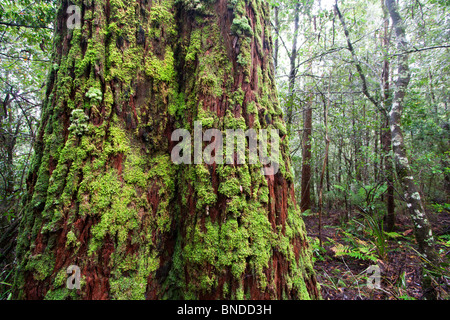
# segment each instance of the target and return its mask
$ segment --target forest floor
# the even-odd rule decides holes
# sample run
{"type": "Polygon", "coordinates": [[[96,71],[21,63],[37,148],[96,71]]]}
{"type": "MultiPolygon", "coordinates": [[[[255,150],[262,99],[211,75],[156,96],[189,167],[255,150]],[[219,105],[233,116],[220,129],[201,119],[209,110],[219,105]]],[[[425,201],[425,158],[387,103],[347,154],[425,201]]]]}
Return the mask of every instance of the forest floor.
{"type": "MultiPolygon", "coordinates": [[[[381,260],[377,245],[377,237],[370,233],[361,216],[343,222],[342,215],[338,212],[331,212],[322,216],[322,247],[318,241],[319,220],[317,214],[308,215],[304,217],[306,228],[312,244],[315,268],[323,299],[328,300],[408,300],[421,299],[423,294],[421,284],[421,259],[417,251],[412,224],[407,216],[403,214],[397,217],[396,229],[391,233],[385,235],[384,241],[378,242],[378,246],[385,250],[385,258],[381,260]],[[378,288],[369,288],[368,284],[373,283],[373,270],[367,269],[373,266],[379,266],[380,281],[378,288]]],[[[450,212],[444,210],[440,213],[430,213],[429,217],[437,243],[436,248],[442,257],[450,258],[450,212]]],[[[439,268],[439,299],[450,299],[450,279],[448,266],[439,268]]]]}
{"type": "MultiPolygon", "coordinates": [[[[384,240],[385,258],[380,260],[376,238],[361,216],[355,215],[344,222],[342,212],[336,211],[322,214],[322,248],[318,239],[318,224],[319,220],[317,214],[311,214],[303,217],[313,250],[314,266],[321,289],[322,298],[326,300],[394,300],[421,299],[423,294],[421,284],[421,261],[415,241],[411,222],[407,215],[403,214],[398,215],[395,232],[389,233],[384,240]],[[373,266],[379,266],[380,286],[374,289],[368,288],[369,277],[376,275],[367,269],[373,266]]],[[[442,257],[450,258],[450,212],[445,210],[440,213],[428,213],[437,242],[436,249],[442,257]]],[[[10,289],[8,282],[12,281],[12,269],[6,265],[0,265],[0,301],[8,297],[10,289]]],[[[450,270],[448,266],[440,274],[440,299],[450,299],[450,270]]]]}

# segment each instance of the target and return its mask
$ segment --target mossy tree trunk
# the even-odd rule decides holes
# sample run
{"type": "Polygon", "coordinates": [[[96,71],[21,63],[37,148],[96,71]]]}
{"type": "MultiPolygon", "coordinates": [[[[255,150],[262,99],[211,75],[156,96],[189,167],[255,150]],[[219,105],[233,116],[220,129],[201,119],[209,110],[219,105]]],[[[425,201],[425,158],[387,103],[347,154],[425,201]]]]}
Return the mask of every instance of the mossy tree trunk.
{"type": "Polygon", "coordinates": [[[210,1],[80,0],[73,2],[81,8],[81,29],[66,29],[68,1],[59,1],[53,70],[50,75],[34,160],[27,182],[28,190],[17,250],[19,265],[14,287],[15,297],[21,299],[275,299],[314,299],[319,297],[307,242],[305,228],[295,201],[287,138],[273,78],[272,43],[268,21],[269,6],[261,0],[210,1]],[[201,121],[203,129],[278,129],[282,137],[280,169],[275,176],[263,176],[260,165],[236,165],[208,164],[175,165],[171,160],[171,152],[176,142],[171,142],[171,134],[177,127],[194,131],[194,121],[201,121]],[[81,272],[80,289],[70,290],[66,287],[67,267],[77,265],[81,272]]]}

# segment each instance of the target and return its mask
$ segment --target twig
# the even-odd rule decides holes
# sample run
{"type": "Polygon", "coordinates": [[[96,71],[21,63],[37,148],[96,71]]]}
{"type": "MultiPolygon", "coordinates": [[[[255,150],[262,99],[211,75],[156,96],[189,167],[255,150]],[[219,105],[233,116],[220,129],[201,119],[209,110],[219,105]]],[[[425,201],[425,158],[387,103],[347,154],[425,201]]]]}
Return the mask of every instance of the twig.
{"type": "Polygon", "coordinates": [[[53,30],[55,29],[45,26],[38,26],[28,25],[13,23],[4,22],[0,22],[0,25],[15,27],[22,27],[34,29],[46,29],[53,30]]]}

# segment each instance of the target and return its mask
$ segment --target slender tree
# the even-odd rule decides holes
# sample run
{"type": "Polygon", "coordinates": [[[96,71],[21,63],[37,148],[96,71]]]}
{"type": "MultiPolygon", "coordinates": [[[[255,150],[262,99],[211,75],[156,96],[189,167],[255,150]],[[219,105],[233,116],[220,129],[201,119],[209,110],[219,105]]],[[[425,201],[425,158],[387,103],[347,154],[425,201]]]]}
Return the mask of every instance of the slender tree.
{"type": "MultiPolygon", "coordinates": [[[[401,125],[404,100],[411,77],[409,66],[408,46],[404,22],[399,13],[397,3],[393,0],[386,0],[386,4],[392,21],[396,36],[397,48],[399,52],[398,57],[398,64],[397,77],[395,81],[395,93],[393,98],[390,116],[390,125],[392,140],[395,163],[398,177],[404,190],[404,198],[414,225],[415,235],[419,248],[419,250],[428,263],[424,266],[430,269],[432,265],[437,265],[439,261],[439,256],[435,249],[435,242],[429,220],[427,218],[421,196],[412,173],[408,158],[401,125]]],[[[423,283],[424,293],[427,298],[435,298],[435,292],[431,286],[430,276],[425,269],[423,283]]]]}
{"type": "Polygon", "coordinates": [[[28,186],[17,249],[18,269],[14,286],[14,297],[23,299],[317,299],[319,295],[306,238],[305,228],[295,201],[286,127],[275,88],[268,4],[262,1],[188,1],[162,0],[74,1],[80,8],[80,28],[68,29],[66,25],[76,17],[68,9],[69,1],[61,0],[58,4],[53,68],[49,77],[35,154],[27,181],[28,186]],[[211,163],[176,165],[170,158],[176,144],[171,138],[176,128],[194,131],[194,121],[199,121],[203,129],[278,129],[281,135],[279,169],[275,175],[263,175],[262,164],[211,163]],[[80,289],[72,290],[65,285],[69,266],[78,266],[80,273],[80,289]]]}
{"type": "MultiPolygon", "coordinates": [[[[383,152],[384,176],[387,185],[386,200],[386,205],[387,213],[385,217],[387,230],[392,231],[395,225],[395,213],[394,192],[393,173],[390,154],[391,147],[392,142],[389,127],[389,106],[392,100],[389,78],[390,72],[390,63],[387,54],[390,42],[388,34],[389,28],[389,21],[387,17],[387,12],[385,12],[384,0],[382,0],[383,4],[383,8],[385,15],[383,43],[384,50],[386,51],[383,62],[383,66],[381,84],[383,95],[382,99],[377,99],[369,90],[368,80],[357,55],[350,37],[350,32],[345,21],[345,19],[340,10],[336,0],[335,10],[341,22],[347,42],[347,47],[350,52],[356,69],[360,79],[363,93],[381,115],[382,120],[381,135],[381,140],[383,152]]],[[[357,154],[359,148],[355,147],[355,154],[357,154]]],[[[356,171],[358,176],[359,170],[357,166],[356,171]]],[[[357,140],[355,138],[355,145],[357,140]]]]}
{"type": "Polygon", "coordinates": [[[273,6],[274,14],[274,27],[276,34],[276,36],[274,46],[274,65],[275,73],[276,75],[279,65],[278,60],[279,62],[279,53],[280,41],[279,37],[280,25],[280,20],[279,16],[280,4],[277,4],[273,6]]]}
{"type": "Polygon", "coordinates": [[[302,158],[301,181],[301,199],[300,206],[302,212],[311,209],[311,199],[312,177],[311,165],[312,155],[312,138],[313,116],[313,93],[309,92],[304,108],[303,113],[303,121],[302,144],[302,158]]]}
{"type": "MultiPolygon", "coordinates": [[[[390,232],[394,230],[395,224],[395,213],[394,190],[394,173],[391,156],[390,156],[392,148],[391,134],[389,128],[389,117],[383,112],[382,122],[383,120],[381,131],[381,139],[384,161],[384,177],[387,184],[386,196],[387,212],[385,219],[386,230],[390,232]]],[[[382,43],[385,53],[383,61],[382,84],[383,91],[382,108],[384,110],[389,110],[392,100],[390,80],[390,60],[388,56],[389,52],[390,42],[389,14],[386,7],[384,0],[381,0],[383,11],[383,18],[384,18],[382,43]]]]}
{"type": "MultiPolygon", "coordinates": [[[[311,200],[312,178],[312,144],[313,122],[313,111],[314,95],[312,82],[306,85],[307,91],[307,98],[302,111],[303,118],[302,143],[302,158],[301,181],[301,194],[300,207],[302,212],[304,212],[311,209],[311,200]]],[[[317,31],[315,17],[313,18],[308,14],[307,20],[312,28],[313,26],[315,34],[317,31]]],[[[312,60],[309,60],[307,68],[307,72],[312,73],[312,60]]],[[[311,55],[313,51],[310,45],[308,49],[311,55]]],[[[313,37],[314,41],[317,38],[313,37]]]]}
{"type": "Polygon", "coordinates": [[[292,49],[289,54],[290,69],[289,74],[289,84],[288,93],[289,97],[286,114],[286,118],[288,133],[293,134],[291,129],[294,121],[293,117],[295,108],[295,87],[296,77],[298,69],[297,61],[298,55],[298,42],[300,23],[300,15],[301,3],[300,1],[296,1],[294,9],[294,25],[292,45],[292,49]]]}

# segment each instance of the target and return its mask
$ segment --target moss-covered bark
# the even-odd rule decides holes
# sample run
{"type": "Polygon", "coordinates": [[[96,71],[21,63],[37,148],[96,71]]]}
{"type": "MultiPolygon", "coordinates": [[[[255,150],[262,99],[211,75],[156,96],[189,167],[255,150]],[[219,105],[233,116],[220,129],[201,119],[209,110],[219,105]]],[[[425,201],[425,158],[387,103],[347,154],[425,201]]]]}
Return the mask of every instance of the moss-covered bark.
{"type": "Polygon", "coordinates": [[[286,133],[274,83],[267,4],[258,0],[211,1],[165,0],[153,1],[109,0],[95,1],[81,0],[74,3],[82,8],[82,29],[67,30],[65,25],[68,2],[60,0],[55,45],[55,62],[49,80],[35,156],[28,180],[29,193],[24,202],[24,215],[17,249],[19,265],[15,283],[15,297],[22,299],[195,299],[218,298],[306,299],[319,297],[308,247],[304,225],[295,202],[287,139],[282,139],[280,172],[274,176],[263,176],[260,165],[175,165],[170,157],[174,143],[169,140],[175,128],[193,129],[194,121],[201,121],[203,129],[279,129],[284,138],[286,133]],[[81,269],[81,288],[77,290],[66,289],[67,267],[75,264],[81,269]]]}

